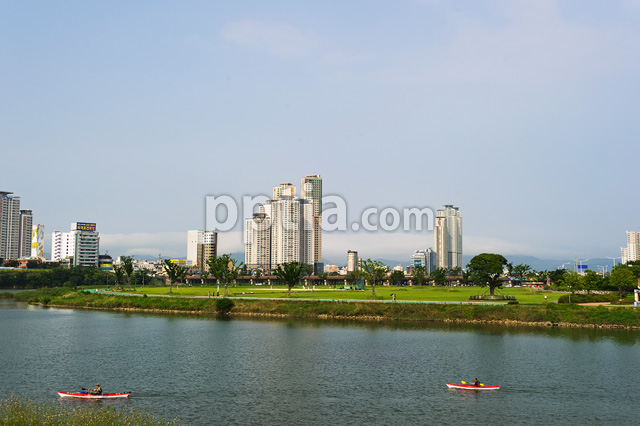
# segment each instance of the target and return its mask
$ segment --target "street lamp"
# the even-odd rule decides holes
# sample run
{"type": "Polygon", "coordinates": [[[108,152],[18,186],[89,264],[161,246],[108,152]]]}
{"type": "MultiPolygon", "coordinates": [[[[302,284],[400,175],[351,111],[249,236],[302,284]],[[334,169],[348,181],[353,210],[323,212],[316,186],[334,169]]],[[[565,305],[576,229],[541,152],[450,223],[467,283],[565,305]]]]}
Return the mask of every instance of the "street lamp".
{"type": "Polygon", "coordinates": [[[608,259],[612,259],[613,261],[613,267],[617,266],[615,264],[615,260],[617,259],[621,259],[621,257],[605,257],[608,259]]]}
{"type": "Polygon", "coordinates": [[[564,263],[556,268],[559,270],[560,269],[565,269],[565,265],[569,265],[574,262],[567,262],[565,263],[564,263]]]}
{"type": "Polygon", "coordinates": [[[602,268],[602,277],[604,278],[605,276],[605,272],[607,268],[606,266],[597,265],[598,268],[602,268]]]}

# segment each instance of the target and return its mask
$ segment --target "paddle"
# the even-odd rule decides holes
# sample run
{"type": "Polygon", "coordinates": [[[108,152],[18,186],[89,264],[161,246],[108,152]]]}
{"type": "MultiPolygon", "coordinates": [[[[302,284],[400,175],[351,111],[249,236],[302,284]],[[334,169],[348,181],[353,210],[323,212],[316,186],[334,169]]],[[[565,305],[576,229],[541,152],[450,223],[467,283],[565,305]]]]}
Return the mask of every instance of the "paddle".
{"type": "MultiPolygon", "coordinates": [[[[463,381],[460,382],[463,384],[467,384],[467,382],[463,381]]],[[[480,383],[479,386],[484,386],[484,384],[480,383]]]]}

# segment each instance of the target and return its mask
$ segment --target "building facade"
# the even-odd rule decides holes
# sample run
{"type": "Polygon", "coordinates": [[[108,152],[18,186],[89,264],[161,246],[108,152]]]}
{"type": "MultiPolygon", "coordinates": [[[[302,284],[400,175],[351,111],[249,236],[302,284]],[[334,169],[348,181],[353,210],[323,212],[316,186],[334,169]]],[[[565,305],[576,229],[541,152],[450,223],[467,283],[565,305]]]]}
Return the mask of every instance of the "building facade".
{"type": "Polygon", "coordinates": [[[31,258],[44,259],[44,237],[45,229],[44,225],[37,224],[32,226],[31,252],[30,255],[31,258]]]}
{"type": "Polygon", "coordinates": [[[99,267],[99,234],[96,230],[96,223],[76,222],[72,223],[70,232],[54,231],[52,235],[52,249],[51,260],[58,261],[65,259],[72,259],[71,265],[76,266],[99,267]]]}
{"type": "Polygon", "coordinates": [[[259,206],[262,212],[254,213],[252,218],[245,220],[245,263],[249,269],[259,269],[263,271],[271,269],[271,229],[270,219],[264,211],[264,206],[259,206]]]}
{"type": "Polygon", "coordinates": [[[414,271],[416,266],[421,266],[425,268],[425,274],[428,275],[432,273],[436,269],[437,259],[436,252],[431,248],[424,250],[416,250],[413,254],[410,259],[410,265],[414,271]]]}
{"type": "Polygon", "coordinates": [[[322,179],[320,175],[306,175],[301,181],[301,198],[311,201],[313,209],[313,234],[314,256],[313,260],[314,264],[314,273],[316,274],[323,272],[324,268],[322,257],[322,179]]]}
{"type": "Polygon", "coordinates": [[[458,207],[451,205],[444,205],[444,208],[437,211],[434,231],[435,248],[437,261],[435,266],[438,268],[450,269],[458,267],[463,269],[462,226],[462,218],[458,207]]]}
{"type": "Polygon", "coordinates": [[[27,258],[31,257],[31,249],[33,225],[33,214],[31,210],[20,210],[19,238],[19,258],[27,258]]]}
{"type": "Polygon", "coordinates": [[[635,261],[640,260],[640,232],[626,231],[627,237],[627,247],[621,247],[621,263],[626,263],[630,261],[635,261]]]}
{"type": "Polygon", "coordinates": [[[288,262],[299,262],[312,265],[315,273],[322,272],[321,237],[316,237],[316,231],[320,229],[321,223],[321,178],[317,175],[310,175],[302,179],[303,185],[302,198],[296,198],[296,187],[289,183],[282,183],[273,188],[273,199],[259,206],[258,213],[254,213],[252,218],[245,219],[245,261],[249,269],[259,268],[265,271],[270,271],[274,269],[280,264],[288,262]]]}
{"type": "Polygon", "coordinates": [[[96,230],[96,223],[75,222],[71,224],[70,243],[73,247],[73,260],[72,265],[75,267],[81,266],[86,267],[99,267],[99,234],[96,230]]]}
{"type": "Polygon", "coordinates": [[[189,230],[187,237],[188,241],[187,246],[187,261],[191,263],[191,265],[197,265],[202,268],[207,268],[206,263],[207,260],[212,257],[217,257],[217,248],[218,236],[217,231],[189,230]]]}
{"type": "Polygon", "coordinates": [[[348,250],[347,253],[347,273],[352,273],[358,270],[358,252],[356,251],[348,250]]]}
{"type": "Polygon", "coordinates": [[[10,259],[19,259],[21,252],[19,243],[20,227],[20,197],[16,196],[11,196],[12,192],[0,191],[0,258],[7,260],[10,259]]]}

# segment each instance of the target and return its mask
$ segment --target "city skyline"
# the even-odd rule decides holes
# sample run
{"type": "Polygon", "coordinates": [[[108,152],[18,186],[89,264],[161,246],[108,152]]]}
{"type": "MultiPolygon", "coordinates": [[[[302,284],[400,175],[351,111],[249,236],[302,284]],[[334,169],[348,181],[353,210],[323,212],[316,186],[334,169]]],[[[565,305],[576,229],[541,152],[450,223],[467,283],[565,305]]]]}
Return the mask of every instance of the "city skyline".
{"type": "MultiPolygon", "coordinates": [[[[203,1],[136,5],[115,1],[108,5],[37,2],[12,4],[3,11],[0,80],[3,99],[0,134],[5,143],[0,174],[1,189],[17,194],[46,230],[65,229],[74,218],[88,218],[100,224],[100,249],[114,255],[185,257],[184,232],[204,228],[205,196],[226,194],[236,198],[261,192],[260,182],[277,182],[312,172],[323,176],[323,193],[344,198],[352,221],[368,208],[436,208],[448,204],[459,206],[465,215],[464,254],[492,252],[552,259],[620,257],[626,231],[640,231],[640,200],[628,186],[628,177],[640,152],[635,115],[640,103],[640,8],[634,1],[469,1],[409,0],[390,3],[328,2],[316,4],[274,0],[267,9],[258,1],[222,5],[203,1]],[[34,162],[15,161],[31,152],[34,162]]],[[[362,258],[408,259],[413,251],[433,246],[434,232],[325,232],[322,241],[324,258],[342,260],[347,250],[357,250],[362,258]]],[[[219,253],[243,251],[242,217],[236,229],[219,235],[219,253]]],[[[51,246],[51,232],[47,232],[44,247],[51,246]]]]}

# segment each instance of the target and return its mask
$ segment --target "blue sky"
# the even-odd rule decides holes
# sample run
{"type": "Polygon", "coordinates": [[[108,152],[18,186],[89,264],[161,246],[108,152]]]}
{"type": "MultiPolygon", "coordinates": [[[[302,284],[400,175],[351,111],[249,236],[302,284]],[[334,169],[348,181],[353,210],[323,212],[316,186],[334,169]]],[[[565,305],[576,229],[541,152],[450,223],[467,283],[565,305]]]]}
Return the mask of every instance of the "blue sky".
{"type": "MultiPolygon", "coordinates": [[[[352,220],[368,207],[386,208],[459,206],[463,215],[465,255],[487,251],[552,258],[619,256],[626,230],[640,230],[640,199],[637,188],[640,82],[640,1],[511,1],[258,1],[0,2],[0,190],[13,191],[49,233],[56,229],[67,230],[71,221],[95,221],[101,234],[101,249],[113,254],[185,256],[187,230],[204,227],[204,196],[227,194],[239,199],[244,195],[270,194],[272,185],[288,181],[298,185],[303,174],[322,174],[325,193],[344,197],[352,220]]],[[[363,257],[407,258],[415,249],[433,246],[433,232],[365,233],[325,233],[324,254],[329,260],[346,262],[346,250],[358,250],[363,257]]],[[[220,236],[221,252],[242,251],[240,228],[220,236]]]]}

